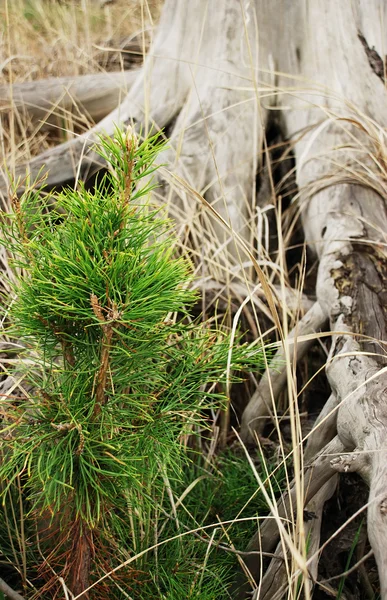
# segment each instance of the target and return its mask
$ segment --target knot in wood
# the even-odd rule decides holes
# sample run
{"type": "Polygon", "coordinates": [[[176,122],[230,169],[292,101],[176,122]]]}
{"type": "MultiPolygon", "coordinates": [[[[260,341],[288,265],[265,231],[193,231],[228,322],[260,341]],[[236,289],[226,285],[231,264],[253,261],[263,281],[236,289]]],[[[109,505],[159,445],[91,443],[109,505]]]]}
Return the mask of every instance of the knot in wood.
{"type": "Polygon", "coordinates": [[[380,514],[384,517],[387,516],[387,498],[385,498],[380,502],[379,507],[380,514]]]}

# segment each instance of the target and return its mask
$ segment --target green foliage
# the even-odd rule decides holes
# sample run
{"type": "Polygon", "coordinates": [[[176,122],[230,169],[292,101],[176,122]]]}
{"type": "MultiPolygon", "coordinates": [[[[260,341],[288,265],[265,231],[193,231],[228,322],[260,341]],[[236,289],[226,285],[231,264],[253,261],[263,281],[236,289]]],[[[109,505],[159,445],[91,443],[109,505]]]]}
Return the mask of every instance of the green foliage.
{"type": "MultiPolygon", "coordinates": [[[[154,162],[163,145],[156,134],[139,144],[133,133],[117,131],[114,139],[101,139],[99,150],[110,168],[93,192],[80,188],[47,195],[44,201],[31,185],[19,201],[15,195],[12,215],[2,215],[3,234],[13,259],[15,300],[10,309],[11,324],[8,335],[22,339],[35,362],[24,374],[32,392],[14,402],[8,400],[6,412],[7,434],[1,441],[2,462],[0,470],[4,503],[17,484],[22,486],[28,527],[37,527],[51,567],[64,577],[71,590],[78,593],[130,554],[145,548],[153,542],[152,522],[165,491],[165,479],[178,486],[189,458],[184,449],[186,437],[205,425],[205,410],[212,406],[221,406],[225,399],[220,390],[228,377],[227,362],[231,339],[224,329],[188,319],[197,296],[189,290],[190,266],[187,260],[177,256],[171,225],[146,199],[153,187],[150,178],[156,167],[154,162]],[[79,576],[78,564],[86,565],[79,576]]],[[[232,350],[231,370],[258,369],[261,363],[261,351],[246,345],[236,345],[232,350]]],[[[128,569],[119,573],[116,596],[109,590],[109,597],[120,597],[119,585],[136,585],[150,569],[142,562],[140,572],[128,569]]],[[[179,586],[188,582],[169,588],[168,599],[186,597],[179,586]]],[[[157,576],[160,583],[164,577],[161,568],[157,576]]],[[[206,585],[207,576],[202,575],[201,586],[206,585]]]]}
{"type": "MultiPolygon", "coordinates": [[[[235,553],[226,551],[232,546],[238,550],[244,550],[255,530],[257,525],[256,517],[267,514],[268,508],[261,493],[252,494],[256,487],[256,480],[253,472],[244,456],[239,456],[230,451],[225,451],[216,457],[215,461],[210,468],[200,456],[186,468],[182,479],[176,487],[175,492],[177,498],[185,498],[176,509],[176,519],[165,519],[163,537],[171,538],[176,534],[201,528],[197,535],[175,539],[159,549],[157,560],[159,564],[148,566],[151,577],[139,590],[139,598],[158,598],[173,600],[184,598],[206,600],[226,600],[232,597],[232,585],[235,584],[238,571],[238,560],[235,553]]],[[[273,474],[270,474],[274,491],[280,494],[285,481],[285,473],[282,469],[277,472],[277,481],[273,486],[273,474]]],[[[261,456],[257,454],[257,468],[264,480],[264,470],[260,468],[261,456]]],[[[160,518],[159,528],[163,526],[162,511],[160,518]]],[[[167,510],[167,498],[164,503],[164,515],[167,510]]],[[[266,468],[270,469],[270,465],[266,464],[266,468]]]]}

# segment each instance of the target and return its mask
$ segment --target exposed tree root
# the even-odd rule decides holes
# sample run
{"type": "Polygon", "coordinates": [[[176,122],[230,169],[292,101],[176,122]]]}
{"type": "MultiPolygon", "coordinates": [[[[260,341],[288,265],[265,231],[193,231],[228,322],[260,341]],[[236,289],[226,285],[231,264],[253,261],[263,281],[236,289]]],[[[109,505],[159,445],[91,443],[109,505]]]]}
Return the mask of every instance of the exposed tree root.
{"type": "MultiPolygon", "coordinates": [[[[260,284],[251,289],[245,284],[238,281],[234,281],[226,283],[222,283],[209,278],[195,280],[193,288],[200,290],[208,296],[211,302],[217,301],[223,296],[227,296],[225,303],[227,305],[229,301],[229,295],[235,298],[241,305],[248,297],[259,311],[266,315],[270,321],[273,321],[273,317],[265,302],[266,295],[260,284]]],[[[301,311],[305,313],[310,310],[315,303],[306,294],[302,294],[291,288],[280,289],[280,286],[274,285],[271,288],[274,300],[281,310],[286,309],[293,318],[301,311]]]]}
{"type": "MultiPolygon", "coordinates": [[[[305,536],[308,541],[308,554],[315,557],[309,565],[308,571],[310,575],[309,585],[312,592],[314,582],[317,578],[318,566],[318,551],[320,544],[320,535],[322,519],[322,514],[325,502],[330,499],[336,490],[337,482],[337,477],[331,477],[321,488],[308,503],[305,508],[305,536]]],[[[280,599],[286,592],[289,586],[289,571],[284,560],[284,544],[282,540],[278,543],[275,555],[279,558],[273,558],[262,579],[252,596],[253,600],[274,600],[274,598],[280,599]]],[[[287,560],[291,562],[292,558],[288,556],[287,560]]],[[[297,585],[297,579],[293,584],[297,585]]]]}
{"type": "Polygon", "coordinates": [[[29,82],[15,83],[12,87],[5,85],[0,85],[0,111],[9,111],[12,107],[27,113],[31,119],[41,123],[43,130],[55,125],[59,117],[65,116],[75,107],[80,115],[84,113],[88,119],[98,122],[116,108],[128,93],[138,75],[138,70],[129,70],[121,72],[99,73],[74,77],[63,77],[29,82]]]}
{"type": "MultiPolygon", "coordinates": [[[[308,97],[303,96],[302,103],[293,96],[290,101],[297,109],[284,114],[290,131],[297,135],[296,152],[298,181],[302,194],[304,227],[307,241],[315,247],[320,260],[317,285],[317,298],[324,313],[329,316],[334,336],[326,371],[337,405],[337,436],[332,443],[340,443],[347,452],[331,461],[331,469],[338,471],[356,471],[369,482],[368,534],[378,565],[382,599],[387,598],[387,470],[385,458],[387,447],[387,375],[385,367],[386,317],[383,298],[386,287],[387,259],[385,250],[387,225],[385,202],[383,197],[385,176],[383,150],[380,146],[378,128],[364,115],[371,113],[378,123],[386,122],[387,111],[384,88],[373,72],[357,34],[356,24],[349,3],[337,10],[337,4],[329,0],[324,6],[317,0],[309,3],[303,23],[306,43],[299,62],[301,75],[315,79],[317,63],[319,83],[324,83],[329,91],[321,96],[321,87],[308,97]],[[319,124],[318,128],[299,140],[299,131],[314,122],[319,124]],[[350,99],[356,104],[356,111],[341,99],[350,99]],[[323,13],[326,27],[321,21],[323,13]],[[316,106],[324,107],[320,113],[316,106]],[[342,85],[337,92],[337,82],[342,85]],[[305,110],[307,100],[310,108],[305,110]]],[[[272,519],[261,528],[261,544],[266,550],[267,533],[276,521],[272,519]]],[[[359,2],[357,19],[364,23],[364,5],[359,2]]],[[[282,515],[283,500],[277,508],[282,515]]]]}
{"type": "Polygon", "coordinates": [[[324,505],[335,493],[338,481],[338,477],[334,476],[323,486],[305,507],[305,516],[306,520],[305,527],[305,536],[308,541],[308,555],[313,557],[312,561],[309,563],[308,570],[310,574],[310,590],[312,591],[315,582],[318,578],[319,554],[322,521],[324,505]]]}
{"type": "Polygon", "coordinates": [[[268,416],[275,414],[275,403],[286,382],[288,374],[287,358],[292,365],[295,356],[300,360],[314,342],[313,335],[321,329],[327,319],[318,301],[312,307],[300,320],[284,342],[289,346],[287,352],[283,346],[277,352],[271,363],[270,368],[266,370],[257,388],[243,414],[241,428],[241,438],[247,444],[254,443],[255,438],[262,430],[268,416]],[[304,340],[297,338],[308,338],[304,340]]]}
{"type": "MultiPolygon", "coordinates": [[[[87,132],[70,141],[41,154],[28,163],[17,167],[15,177],[24,179],[27,171],[33,180],[42,172],[47,175],[46,184],[51,187],[79,178],[87,178],[89,172],[101,166],[101,159],[91,150],[99,133],[113,134],[116,126],[123,123],[137,122],[141,124],[147,122],[161,128],[171,121],[182,106],[189,89],[190,79],[190,70],[187,62],[192,59],[191,48],[195,44],[193,28],[177,28],[177,22],[200,22],[200,10],[192,7],[187,15],[184,4],[171,1],[166,3],[161,19],[153,50],[147,58],[130,91],[121,104],[87,132]]],[[[4,173],[0,186],[0,194],[6,199],[9,189],[8,177],[4,173]]]]}
{"type": "Polygon", "coordinates": [[[0,591],[4,594],[10,599],[8,600],[25,600],[25,598],[11,588],[4,580],[0,578],[0,591]]]}
{"type": "MultiPolygon", "coordinates": [[[[334,474],[334,471],[331,466],[330,461],[339,454],[343,452],[343,445],[337,435],[318,455],[305,469],[304,496],[306,505],[334,474]]],[[[297,490],[295,482],[291,487],[290,492],[283,495],[277,506],[275,518],[270,517],[265,520],[257,533],[252,538],[248,546],[247,551],[254,551],[261,549],[266,552],[272,552],[276,546],[279,536],[278,523],[278,519],[286,519],[293,513],[292,506],[295,506],[297,490]]],[[[259,578],[259,563],[254,556],[246,559],[246,563],[249,571],[255,578],[259,578]]]]}
{"type": "Polygon", "coordinates": [[[332,393],[321,411],[307,440],[307,444],[304,456],[305,461],[312,460],[315,455],[324,447],[324,445],[333,439],[337,433],[337,420],[338,400],[336,395],[332,393]]]}

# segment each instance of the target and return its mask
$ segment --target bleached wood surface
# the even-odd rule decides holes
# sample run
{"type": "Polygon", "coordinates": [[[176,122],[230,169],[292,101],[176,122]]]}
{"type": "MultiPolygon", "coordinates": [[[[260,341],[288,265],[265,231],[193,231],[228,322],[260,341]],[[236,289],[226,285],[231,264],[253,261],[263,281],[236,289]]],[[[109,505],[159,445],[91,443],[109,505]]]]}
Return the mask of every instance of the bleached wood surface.
{"type": "Polygon", "coordinates": [[[58,120],[57,117],[64,118],[70,111],[75,109],[77,116],[84,114],[86,119],[90,119],[97,122],[117,107],[125,97],[138,75],[138,70],[130,70],[126,71],[98,73],[73,77],[64,77],[28,82],[16,83],[11,86],[7,85],[0,85],[0,111],[8,111],[14,107],[26,114],[33,120],[42,123],[43,128],[49,127],[58,120]]]}

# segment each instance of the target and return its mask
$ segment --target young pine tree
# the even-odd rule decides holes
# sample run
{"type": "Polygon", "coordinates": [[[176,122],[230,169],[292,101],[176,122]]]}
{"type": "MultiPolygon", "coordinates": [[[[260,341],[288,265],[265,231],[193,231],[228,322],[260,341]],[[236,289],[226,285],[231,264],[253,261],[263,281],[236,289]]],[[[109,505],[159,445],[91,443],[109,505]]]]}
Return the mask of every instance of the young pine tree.
{"type": "MultiPolygon", "coordinates": [[[[45,593],[56,593],[59,575],[74,596],[114,598],[111,578],[87,591],[97,579],[140,548],[136,528],[141,527],[143,548],[149,543],[147,519],[165,481],[177,479],[186,456],[182,442],[209,405],[223,400],[213,384],[225,381],[230,340],[225,332],[186,319],[197,297],[189,290],[190,270],[188,260],[176,257],[170,223],[160,218],[159,212],[146,201],[152,186],[148,180],[155,168],[155,158],[163,146],[156,135],[140,143],[132,132],[117,131],[114,139],[101,139],[100,150],[110,169],[91,192],[82,187],[48,195],[44,201],[32,187],[13,201],[13,214],[2,216],[3,232],[15,271],[14,298],[8,315],[11,322],[8,334],[22,340],[35,364],[24,374],[31,391],[26,397],[7,401],[5,431],[1,439],[2,462],[0,470],[4,503],[10,499],[16,480],[20,486],[29,525],[31,547],[37,541],[42,557],[41,575],[46,578],[45,593]]],[[[233,348],[232,369],[259,364],[260,352],[247,346],[233,348]]],[[[131,585],[139,575],[133,569],[119,570],[120,585],[131,585]]]]}

